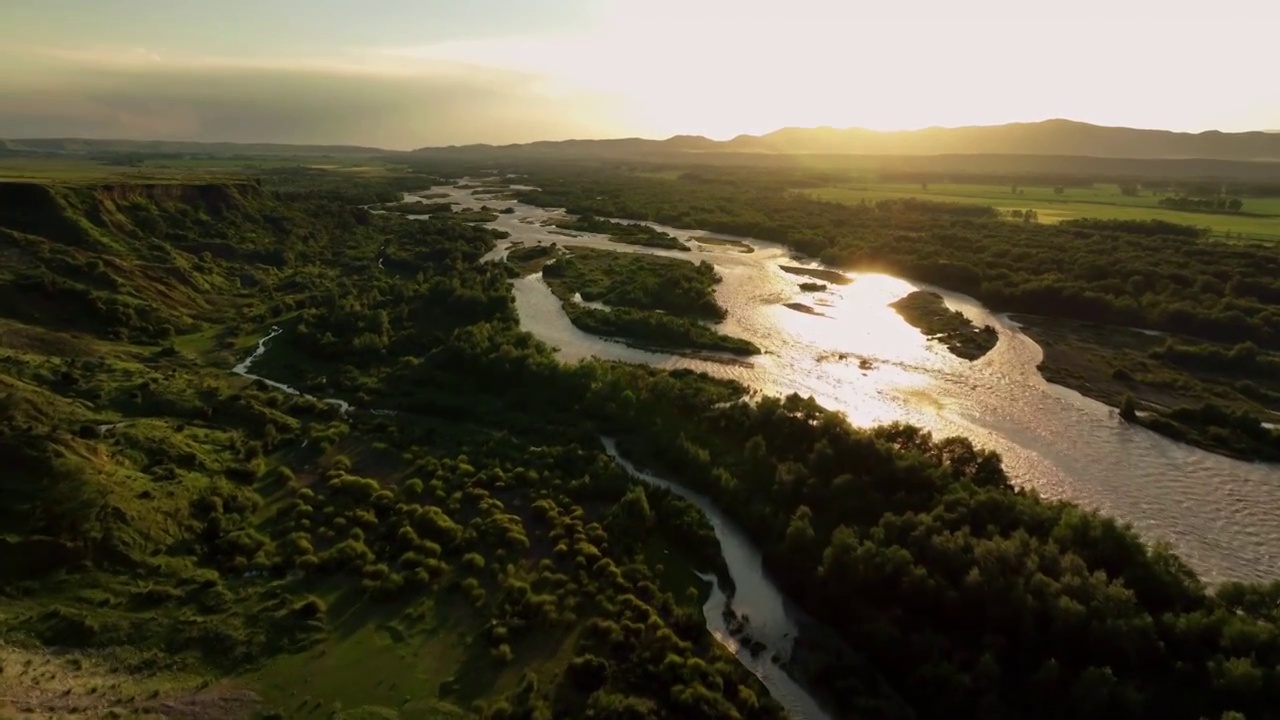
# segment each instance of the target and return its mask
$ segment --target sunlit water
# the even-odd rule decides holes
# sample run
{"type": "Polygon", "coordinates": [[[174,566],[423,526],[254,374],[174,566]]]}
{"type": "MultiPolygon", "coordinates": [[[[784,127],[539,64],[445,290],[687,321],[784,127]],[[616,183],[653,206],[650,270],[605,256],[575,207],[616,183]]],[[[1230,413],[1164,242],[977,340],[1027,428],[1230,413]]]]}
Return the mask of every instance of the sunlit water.
{"type": "MultiPolygon", "coordinates": [[[[855,282],[816,293],[799,292],[801,278],[780,270],[780,264],[799,264],[783,246],[741,237],[756,250],[746,254],[731,246],[697,243],[697,237],[731,237],[649,224],[690,243],[694,252],[670,251],[613,243],[604,236],[580,233],[575,238],[553,233],[546,223],[564,213],[481,196],[448,186],[431,190],[450,193],[449,200],[468,207],[516,208],[489,225],[512,234],[485,258],[501,259],[514,243],[590,247],[713,262],[723,280],[715,294],[729,314],[720,330],[756,342],[765,352],[746,367],[639,350],[585,333],[573,326],[539,274],[512,282],[522,327],[557,348],[560,358],[570,361],[592,356],[669,368],[689,368],[734,379],[767,394],[799,393],[846,413],[853,423],[865,425],[904,420],[940,435],[962,435],[1000,453],[1012,478],[1047,497],[1068,499],[1130,523],[1148,539],[1168,541],[1207,581],[1280,579],[1280,466],[1233,460],[1178,443],[1120,420],[1111,408],[1044,380],[1036,369],[1042,350],[1006,317],[992,313],[972,298],[879,274],[848,274],[855,282]],[[974,363],[956,358],[901,319],[888,304],[921,287],[942,293],[948,305],[978,323],[995,327],[1000,339],[995,349],[974,363]],[[800,302],[823,314],[818,317],[782,306],[800,302]]],[[[795,627],[766,577],[757,584],[740,584],[732,606],[751,615],[750,631],[771,646],[768,654],[788,647],[775,630],[795,627]]],[[[742,536],[720,536],[732,572],[760,576],[758,556],[742,536]],[[755,560],[733,559],[738,545],[755,560]]],[[[755,663],[745,662],[796,717],[811,717],[812,699],[795,700],[755,663]]]]}

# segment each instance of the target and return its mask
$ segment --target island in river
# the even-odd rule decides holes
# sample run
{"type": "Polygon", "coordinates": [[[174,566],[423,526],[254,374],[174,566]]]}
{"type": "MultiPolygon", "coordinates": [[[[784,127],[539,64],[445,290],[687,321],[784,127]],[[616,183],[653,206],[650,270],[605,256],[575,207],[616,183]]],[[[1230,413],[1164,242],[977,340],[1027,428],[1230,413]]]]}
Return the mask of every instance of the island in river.
{"type": "Polygon", "coordinates": [[[926,336],[943,344],[952,354],[967,360],[976,360],[994,348],[998,341],[998,336],[994,328],[988,326],[978,327],[962,314],[947,307],[942,296],[937,293],[926,291],[915,291],[891,304],[908,323],[924,332],[926,336]]]}
{"type": "Polygon", "coordinates": [[[820,268],[816,268],[788,265],[780,265],[780,269],[790,274],[808,277],[826,281],[834,284],[845,285],[850,284],[854,281],[843,273],[835,270],[820,268]]]}
{"type": "Polygon", "coordinates": [[[636,347],[674,351],[720,351],[738,355],[753,355],[761,352],[753,342],[718,332],[708,323],[718,323],[727,315],[715,299],[713,287],[721,281],[712,265],[639,253],[616,252],[576,247],[572,252],[564,252],[555,262],[542,265],[542,275],[575,326],[592,334],[620,339],[636,347]],[[585,303],[600,303],[608,308],[593,307],[585,303]]]}
{"type": "Polygon", "coordinates": [[[613,221],[588,215],[582,215],[576,218],[559,221],[555,223],[557,227],[566,230],[607,235],[610,241],[618,243],[684,251],[692,250],[686,244],[669,234],[640,223],[626,223],[613,221]]]}

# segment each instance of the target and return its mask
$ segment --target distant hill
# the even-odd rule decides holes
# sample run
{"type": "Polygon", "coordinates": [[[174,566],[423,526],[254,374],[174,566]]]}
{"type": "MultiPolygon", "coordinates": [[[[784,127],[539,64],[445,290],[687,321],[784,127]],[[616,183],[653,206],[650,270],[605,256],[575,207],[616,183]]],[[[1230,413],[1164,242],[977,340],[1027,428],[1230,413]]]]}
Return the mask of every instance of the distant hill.
{"type": "Polygon", "coordinates": [[[696,136],[678,136],[662,141],[636,139],[539,142],[515,146],[467,146],[448,148],[424,148],[414,152],[430,154],[469,154],[500,151],[504,153],[611,156],[669,152],[743,152],[780,154],[931,155],[967,154],[1085,156],[1103,158],[1149,159],[1205,159],[1247,161],[1280,161],[1280,134],[1269,132],[1224,133],[1216,131],[1192,133],[1101,126],[1057,119],[1043,122],[886,132],[855,128],[785,128],[760,136],[742,135],[727,141],[716,141],[696,136]]]}
{"type": "Polygon", "coordinates": [[[320,156],[366,156],[387,154],[391,151],[373,147],[338,145],[296,145],[276,143],[253,143],[115,140],[68,138],[38,138],[34,139],[0,139],[0,154],[59,154],[80,155],[105,153],[184,154],[224,156],[242,155],[287,156],[311,155],[320,156]]]}

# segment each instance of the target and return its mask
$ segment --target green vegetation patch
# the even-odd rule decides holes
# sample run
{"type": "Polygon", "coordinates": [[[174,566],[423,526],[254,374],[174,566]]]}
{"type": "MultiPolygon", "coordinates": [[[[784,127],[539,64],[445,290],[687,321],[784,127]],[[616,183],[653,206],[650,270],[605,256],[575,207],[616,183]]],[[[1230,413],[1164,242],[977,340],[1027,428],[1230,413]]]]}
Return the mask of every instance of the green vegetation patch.
{"type": "Polygon", "coordinates": [[[740,355],[759,354],[759,348],[749,341],[724,335],[703,323],[721,321],[727,313],[715,300],[714,287],[720,280],[712,265],[650,255],[575,248],[571,253],[544,267],[542,273],[552,291],[560,298],[568,315],[575,325],[589,333],[622,339],[642,347],[670,350],[699,350],[722,351],[740,355]],[[575,301],[575,294],[588,302],[599,302],[609,306],[608,310],[585,306],[575,301]]]}
{"type": "Polygon", "coordinates": [[[407,201],[383,205],[379,209],[388,212],[409,215],[449,214],[454,212],[451,202],[414,202],[407,201]]]}
{"type": "Polygon", "coordinates": [[[910,324],[923,332],[926,336],[943,344],[952,354],[967,360],[976,360],[994,348],[998,341],[997,332],[991,326],[977,327],[961,313],[947,308],[943,297],[937,293],[925,291],[915,291],[890,305],[910,324]]]}
{"type": "Polygon", "coordinates": [[[723,320],[727,313],[715,300],[714,287],[721,281],[713,266],[705,261],[697,264],[680,259],[654,256],[642,253],[613,252],[588,248],[574,248],[571,253],[544,271],[549,287],[563,300],[571,299],[575,292],[588,302],[600,302],[613,307],[660,311],[679,317],[715,321],[723,320]]]}
{"type": "Polygon", "coordinates": [[[744,254],[755,253],[755,248],[751,244],[741,240],[708,236],[697,236],[694,240],[699,243],[704,244],[720,246],[731,247],[744,254]]]}
{"type": "Polygon", "coordinates": [[[518,277],[526,276],[540,271],[548,263],[562,256],[564,252],[554,244],[544,246],[540,244],[514,248],[508,251],[505,261],[514,268],[518,277]]]}
{"type": "Polygon", "coordinates": [[[469,209],[463,208],[457,210],[447,217],[453,220],[465,223],[490,223],[498,220],[498,212],[488,206],[483,206],[479,209],[469,209]]]}
{"type": "Polygon", "coordinates": [[[1215,452],[1253,459],[1274,458],[1275,442],[1261,422],[1280,422],[1280,354],[1262,350],[1248,343],[1233,345],[1198,342],[1189,338],[1031,316],[1016,316],[1025,333],[1040,344],[1045,354],[1039,369],[1045,378],[1117,408],[1131,405],[1130,419],[1171,437],[1215,452]]]}
{"type": "Polygon", "coordinates": [[[555,226],[565,230],[608,235],[612,242],[650,247],[688,251],[692,250],[687,245],[671,235],[640,223],[624,223],[612,221],[588,215],[581,215],[575,219],[558,221],[555,226]]]}
{"type": "Polygon", "coordinates": [[[760,354],[760,348],[750,341],[725,335],[699,322],[651,311],[641,311],[624,308],[603,310],[566,302],[565,310],[571,321],[585,332],[604,337],[621,339],[639,348],[670,351],[698,350],[719,351],[745,356],[760,354]]]}
{"type": "Polygon", "coordinates": [[[819,268],[810,268],[798,266],[786,265],[780,265],[780,269],[789,274],[813,278],[840,285],[852,284],[853,280],[843,273],[838,271],[819,268]]]}

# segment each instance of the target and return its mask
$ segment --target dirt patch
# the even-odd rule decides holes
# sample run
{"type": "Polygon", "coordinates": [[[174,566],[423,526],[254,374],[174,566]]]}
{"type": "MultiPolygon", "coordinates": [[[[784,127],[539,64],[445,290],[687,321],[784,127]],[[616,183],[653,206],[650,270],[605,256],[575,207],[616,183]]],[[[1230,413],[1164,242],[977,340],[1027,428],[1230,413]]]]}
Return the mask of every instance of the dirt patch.
{"type": "Polygon", "coordinates": [[[0,717],[27,720],[122,718],[163,718],[177,720],[246,720],[253,717],[260,705],[260,698],[253,692],[228,685],[202,687],[209,681],[190,675],[137,676],[110,670],[108,662],[91,653],[66,652],[55,649],[29,649],[0,645],[0,717]]]}
{"type": "Polygon", "coordinates": [[[76,693],[53,695],[41,693],[38,687],[34,692],[21,697],[0,697],[0,712],[3,716],[23,719],[141,717],[164,718],[168,720],[246,720],[252,717],[261,702],[257,694],[244,690],[211,690],[198,693],[151,700],[134,700],[126,701],[104,697],[91,697],[76,693]]]}

